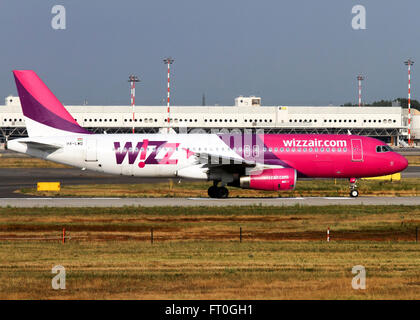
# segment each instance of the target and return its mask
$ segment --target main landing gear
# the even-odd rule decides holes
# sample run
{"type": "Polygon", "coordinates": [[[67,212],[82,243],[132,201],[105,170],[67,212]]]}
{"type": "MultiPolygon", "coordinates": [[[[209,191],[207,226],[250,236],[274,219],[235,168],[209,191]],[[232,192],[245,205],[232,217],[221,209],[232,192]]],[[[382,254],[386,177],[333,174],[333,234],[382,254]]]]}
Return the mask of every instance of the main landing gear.
{"type": "Polygon", "coordinates": [[[357,189],[356,178],[350,178],[350,197],[358,197],[359,193],[357,189]]]}
{"type": "Polygon", "coordinates": [[[217,186],[217,182],[215,182],[213,186],[209,187],[208,192],[209,197],[212,198],[227,198],[229,193],[228,189],[225,187],[224,186],[220,187],[217,186]]]}

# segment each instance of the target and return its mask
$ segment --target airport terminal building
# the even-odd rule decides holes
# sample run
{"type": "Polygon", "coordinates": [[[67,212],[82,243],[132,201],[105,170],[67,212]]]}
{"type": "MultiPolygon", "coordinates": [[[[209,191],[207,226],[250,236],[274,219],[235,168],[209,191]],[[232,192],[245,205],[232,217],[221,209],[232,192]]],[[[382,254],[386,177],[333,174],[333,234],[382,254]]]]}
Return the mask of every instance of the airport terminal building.
{"type": "MultiPolygon", "coordinates": [[[[236,97],[234,106],[171,106],[169,126],[177,132],[189,132],[200,129],[204,132],[210,132],[216,130],[262,130],[266,133],[305,133],[318,134],[322,133],[337,134],[354,134],[375,137],[383,140],[395,146],[400,145],[405,147],[408,136],[408,110],[398,106],[384,107],[303,106],[261,106],[261,97],[236,97]]],[[[95,133],[131,133],[134,127],[136,133],[154,133],[168,126],[168,115],[166,106],[104,106],[82,105],[76,106],[66,105],[67,109],[80,125],[95,133]]],[[[8,96],[5,100],[5,104],[0,106],[0,144],[9,139],[27,136],[24,119],[18,97],[8,96]]],[[[420,112],[411,108],[412,119],[411,124],[411,139],[420,146],[420,112]]]]}

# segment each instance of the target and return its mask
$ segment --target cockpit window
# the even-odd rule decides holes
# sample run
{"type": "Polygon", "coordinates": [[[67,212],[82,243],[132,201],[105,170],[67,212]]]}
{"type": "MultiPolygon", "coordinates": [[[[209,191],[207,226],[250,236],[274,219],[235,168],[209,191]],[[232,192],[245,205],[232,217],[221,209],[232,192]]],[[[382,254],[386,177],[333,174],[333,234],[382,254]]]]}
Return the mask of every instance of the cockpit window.
{"type": "Polygon", "coordinates": [[[376,152],[381,153],[386,152],[393,151],[390,147],[386,145],[385,146],[381,145],[383,146],[377,146],[376,148],[376,152]]]}

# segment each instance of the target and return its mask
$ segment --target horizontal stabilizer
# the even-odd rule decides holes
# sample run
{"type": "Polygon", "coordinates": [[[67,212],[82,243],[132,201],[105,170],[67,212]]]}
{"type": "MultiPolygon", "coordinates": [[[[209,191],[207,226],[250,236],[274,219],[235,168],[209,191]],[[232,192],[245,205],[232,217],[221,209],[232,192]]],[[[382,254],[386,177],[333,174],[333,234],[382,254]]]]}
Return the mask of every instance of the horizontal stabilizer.
{"type": "Polygon", "coordinates": [[[57,150],[61,148],[61,146],[54,145],[52,144],[42,143],[34,141],[19,141],[22,143],[26,144],[27,146],[31,148],[36,149],[43,151],[53,151],[57,150]]]}

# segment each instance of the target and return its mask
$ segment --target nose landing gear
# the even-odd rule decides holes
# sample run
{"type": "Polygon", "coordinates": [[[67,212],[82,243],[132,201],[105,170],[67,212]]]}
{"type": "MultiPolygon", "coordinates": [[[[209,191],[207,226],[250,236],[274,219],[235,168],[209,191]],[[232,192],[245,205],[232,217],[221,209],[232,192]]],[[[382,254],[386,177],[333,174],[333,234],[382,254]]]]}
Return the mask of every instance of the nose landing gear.
{"type": "Polygon", "coordinates": [[[349,179],[350,183],[350,197],[358,197],[359,193],[357,189],[356,178],[351,178],[349,179]]]}
{"type": "Polygon", "coordinates": [[[229,194],[229,192],[227,188],[223,186],[218,188],[217,183],[216,181],[213,186],[209,187],[208,192],[209,197],[212,198],[227,198],[229,194]]]}

